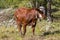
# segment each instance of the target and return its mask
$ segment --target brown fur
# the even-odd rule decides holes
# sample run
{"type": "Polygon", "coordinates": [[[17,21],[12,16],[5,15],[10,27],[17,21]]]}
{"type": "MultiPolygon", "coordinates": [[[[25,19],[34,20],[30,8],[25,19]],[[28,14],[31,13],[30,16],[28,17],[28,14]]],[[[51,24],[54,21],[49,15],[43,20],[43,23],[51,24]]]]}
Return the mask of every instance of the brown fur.
{"type": "MultiPolygon", "coordinates": [[[[21,34],[25,35],[26,31],[26,27],[27,25],[31,25],[32,27],[33,34],[34,34],[36,23],[39,16],[39,13],[43,15],[42,13],[43,12],[41,12],[34,8],[31,9],[27,8],[20,8],[16,10],[14,14],[15,19],[17,23],[19,32],[21,33],[21,28],[23,25],[23,33],[21,34]]],[[[43,17],[44,17],[45,16],[43,16],[43,17]]]]}

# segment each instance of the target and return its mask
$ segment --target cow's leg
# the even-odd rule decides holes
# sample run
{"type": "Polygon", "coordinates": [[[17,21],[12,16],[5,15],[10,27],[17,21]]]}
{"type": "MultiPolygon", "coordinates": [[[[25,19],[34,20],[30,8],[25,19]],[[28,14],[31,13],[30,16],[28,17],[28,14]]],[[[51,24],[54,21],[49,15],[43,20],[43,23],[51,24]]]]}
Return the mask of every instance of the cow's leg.
{"type": "Polygon", "coordinates": [[[22,35],[24,36],[26,32],[26,24],[23,25],[23,30],[22,35]]]}
{"type": "Polygon", "coordinates": [[[22,26],[19,22],[17,22],[17,26],[20,36],[22,34],[21,30],[22,26]]]}
{"type": "Polygon", "coordinates": [[[22,34],[21,29],[22,25],[18,25],[18,27],[17,27],[20,34],[21,35],[22,34]]]}
{"type": "Polygon", "coordinates": [[[34,36],[36,34],[34,33],[35,31],[36,22],[34,22],[32,26],[32,31],[34,36]]]}
{"type": "Polygon", "coordinates": [[[35,25],[33,25],[32,28],[33,36],[35,33],[34,34],[35,31],[35,25]]]}

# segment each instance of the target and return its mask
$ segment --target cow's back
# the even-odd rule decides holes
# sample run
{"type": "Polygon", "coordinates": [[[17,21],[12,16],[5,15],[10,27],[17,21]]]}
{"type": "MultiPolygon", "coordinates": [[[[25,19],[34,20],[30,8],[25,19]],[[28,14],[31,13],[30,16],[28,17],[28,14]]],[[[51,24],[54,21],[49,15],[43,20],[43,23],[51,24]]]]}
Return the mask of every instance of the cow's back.
{"type": "Polygon", "coordinates": [[[36,19],[36,14],[37,16],[36,10],[34,9],[22,8],[20,8],[16,10],[14,16],[15,14],[15,16],[17,20],[18,21],[22,23],[27,23],[31,21],[32,20],[36,19]]]}

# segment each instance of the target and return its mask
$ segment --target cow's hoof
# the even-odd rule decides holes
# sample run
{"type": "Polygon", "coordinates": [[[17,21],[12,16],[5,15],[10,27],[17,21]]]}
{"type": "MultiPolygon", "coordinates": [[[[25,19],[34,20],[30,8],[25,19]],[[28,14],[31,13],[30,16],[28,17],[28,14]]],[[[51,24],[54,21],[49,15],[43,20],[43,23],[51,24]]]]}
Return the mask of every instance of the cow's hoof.
{"type": "Polygon", "coordinates": [[[20,31],[19,33],[20,37],[22,34],[20,31]]]}
{"type": "Polygon", "coordinates": [[[22,33],[21,34],[20,32],[20,36],[23,37],[26,35],[22,33]]]}

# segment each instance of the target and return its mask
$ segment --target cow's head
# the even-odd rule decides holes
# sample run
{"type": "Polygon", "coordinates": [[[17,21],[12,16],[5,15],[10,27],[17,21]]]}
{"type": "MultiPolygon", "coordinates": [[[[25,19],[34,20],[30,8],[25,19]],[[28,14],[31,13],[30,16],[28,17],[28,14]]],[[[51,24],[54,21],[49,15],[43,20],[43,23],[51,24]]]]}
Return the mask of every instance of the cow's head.
{"type": "Polygon", "coordinates": [[[46,19],[46,16],[42,11],[38,10],[38,18],[41,19],[46,19]]]}
{"type": "Polygon", "coordinates": [[[41,19],[45,19],[46,18],[45,14],[39,14],[39,18],[41,19]]]}

